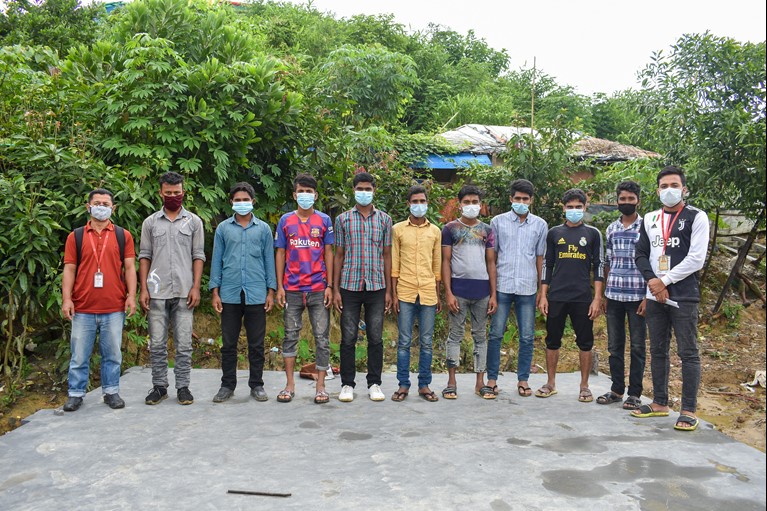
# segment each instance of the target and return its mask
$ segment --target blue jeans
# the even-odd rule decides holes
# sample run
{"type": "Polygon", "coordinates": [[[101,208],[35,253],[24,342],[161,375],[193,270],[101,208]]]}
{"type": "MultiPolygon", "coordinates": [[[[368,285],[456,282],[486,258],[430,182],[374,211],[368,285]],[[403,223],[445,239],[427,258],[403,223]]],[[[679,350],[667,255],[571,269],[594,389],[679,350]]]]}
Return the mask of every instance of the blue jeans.
{"type": "Polygon", "coordinates": [[[436,311],[436,305],[429,306],[419,304],[421,299],[417,298],[415,303],[399,301],[400,311],[398,317],[398,325],[397,376],[400,387],[410,388],[410,350],[412,339],[412,331],[416,317],[418,318],[419,332],[419,365],[418,388],[428,387],[432,380],[431,366],[432,362],[432,341],[436,311]]]}
{"type": "Polygon", "coordinates": [[[85,397],[89,376],[89,362],[94,346],[97,334],[99,338],[99,350],[101,357],[101,384],[103,394],[118,394],[122,357],[121,348],[123,327],[125,316],[125,312],[115,312],[102,314],[75,313],[72,322],[71,341],[71,356],[68,377],[69,388],[68,395],[72,397],[85,397]]]}
{"type": "Polygon", "coordinates": [[[500,367],[500,354],[501,346],[512,303],[514,306],[518,325],[519,343],[517,371],[518,381],[528,381],[533,357],[536,295],[521,295],[497,292],[498,311],[492,316],[488,341],[487,364],[487,374],[488,380],[497,380],[500,367]]]}
{"type": "Polygon", "coordinates": [[[638,315],[637,310],[642,301],[634,301],[622,302],[607,298],[606,314],[609,357],[609,364],[612,382],[611,391],[619,395],[623,395],[625,390],[625,359],[624,355],[626,342],[626,322],[628,322],[628,330],[630,342],[630,361],[628,395],[638,397],[642,396],[643,386],[643,380],[646,358],[646,326],[644,317],[638,315]]]}
{"type": "Polygon", "coordinates": [[[686,302],[679,302],[677,308],[648,299],[646,310],[646,323],[649,331],[653,393],[653,402],[662,406],[668,406],[668,390],[670,367],[670,347],[672,328],[677,346],[677,353],[681,360],[682,372],[682,391],[681,410],[695,412],[697,407],[697,394],[699,389],[701,376],[701,365],[697,341],[698,303],[686,302]]]}

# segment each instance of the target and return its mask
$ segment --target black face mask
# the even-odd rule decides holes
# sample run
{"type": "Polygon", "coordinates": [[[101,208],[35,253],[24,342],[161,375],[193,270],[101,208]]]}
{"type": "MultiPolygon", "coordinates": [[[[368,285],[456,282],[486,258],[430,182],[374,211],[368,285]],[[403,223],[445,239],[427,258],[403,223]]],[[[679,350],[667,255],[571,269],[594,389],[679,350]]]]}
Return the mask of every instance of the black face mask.
{"type": "Polygon", "coordinates": [[[618,208],[621,213],[626,216],[630,216],[634,214],[636,211],[637,204],[632,204],[624,203],[618,205],[618,208]]]}

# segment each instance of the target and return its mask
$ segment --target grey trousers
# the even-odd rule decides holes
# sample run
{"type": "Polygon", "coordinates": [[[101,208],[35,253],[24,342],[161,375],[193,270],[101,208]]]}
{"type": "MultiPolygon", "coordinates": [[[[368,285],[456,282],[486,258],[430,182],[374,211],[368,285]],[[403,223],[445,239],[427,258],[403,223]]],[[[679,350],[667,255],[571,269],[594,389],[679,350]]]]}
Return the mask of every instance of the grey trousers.
{"type": "Polygon", "coordinates": [[[302,316],[305,309],[307,309],[315,341],[316,357],[316,367],[318,371],[328,370],[329,364],[329,331],[330,311],[324,307],[324,291],[310,292],[297,292],[287,291],[286,296],[286,306],[284,310],[284,328],[285,336],[283,342],[283,357],[296,357],[300,331],[302,327],[302,316]]]}
{"type": "Polygon", "coordinates": [[[474,373],[481,373],[486,370],[487,352],[487,335],[486,331],[488,319],[487,312],[489,297],[476,300],[471,300],[456,296],[459,307],[458,313],[449,312],[449,332],[446,347],[448,368],[455,368],[459,366],[460,354],[460,346],[465,334],[465,322],[468,315],[471,320],[471,333],[474,346],[473,357],[474,373]]]}
{"type": "Polygon", "coordinates": [[[192,362],[192,339],[193,309],[189,309],[186,304],[186,298],[175,298],[171,299],[151,299],[148,315],[148,326],[150,338],[150,358],[152,369],[152,386],[168,387],[168,353],[167,346],[169,321],[173,326],[173,336],[175,348],[175,355],[174,372],[176,389],[189,387],[192,362]]]}

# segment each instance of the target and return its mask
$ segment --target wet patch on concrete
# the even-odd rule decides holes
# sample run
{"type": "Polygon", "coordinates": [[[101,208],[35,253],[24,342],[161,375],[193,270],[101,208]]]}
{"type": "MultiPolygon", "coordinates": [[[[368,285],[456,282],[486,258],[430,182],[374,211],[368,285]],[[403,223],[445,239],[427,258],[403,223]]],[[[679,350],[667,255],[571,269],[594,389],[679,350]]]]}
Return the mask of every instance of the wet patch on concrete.
{"type": "Polygon", "coordinates": [[[22,483],[35,479],[38,475],[35,473],[26,473],[24,474],[20,474],[9,478],[0,485],[0,491],[3,491],[7,489],[22,483]]]}
{"type": "Polygon", "coordinates": [[[418,437],[422,435],[418,432],[414,431],[409,431],[401,434],[401,436],[406,438],[413,437],[418,437]]]}
{"type": "Polygon", "coordinates": [[[507,438],[507,443],[511,444],[512,445],[522,446],[531,444],[531,441],[523,439],[513,438],[515,437],[509,437],[511,438],[507,438]]]}
{"type": "Polygon", "coordinates": [[[493,511],[511,511],[512,507],[504,501],[500,499],[496,499],[490,502],[490,506],[493,511]]]}
{"type": "Polygon", "coordinates": [[[358,433],[349,431],[345,431],[339,434],[339,439],[343,440],[354,441],[363,440],[367,440],[372,438],[372,434],[364,433],[358,433]]]}
{"type": "MultiPolygon", "coordinates": [[[[626,443],[636,443],[637,437],[626,435],[613,435],[615,436],[586,437],[556,438],[536,446],[545,450],[558,453],[600,453],[608,451],[611,447],[607,444],[611,442],[626,443]]],[[[643,442],[649,440],[644,437],[643,442]]]]}
{"type": "Polygon", "coordinates": [[[739,472],[737,468],[721,464],[713,460],[709,459],[708,461],[713,464],[716,469],[720,472],[724,473],[733,474],[738,481],[745,482],[750,482],[750,478],[739,472]]]}
{"type": "Polygon", "coordinates": [[[311,421],[305,421],[299,424],[299,428],[308,429],[320,429],[321,427],[320,425],[315,422],[311,421]]]}
{"type": "Polygon", "coordinates": [[[641,494],[639,498],[641,511],[655,511],[673,509],[700,510],[727,510],[750,511],[764,511],[764,504],[745,499],[735,498],[720,499],[712,496],[705,487],[697,484],[676,484],[668,482],[656,482],[640,483],[641,494]]]}

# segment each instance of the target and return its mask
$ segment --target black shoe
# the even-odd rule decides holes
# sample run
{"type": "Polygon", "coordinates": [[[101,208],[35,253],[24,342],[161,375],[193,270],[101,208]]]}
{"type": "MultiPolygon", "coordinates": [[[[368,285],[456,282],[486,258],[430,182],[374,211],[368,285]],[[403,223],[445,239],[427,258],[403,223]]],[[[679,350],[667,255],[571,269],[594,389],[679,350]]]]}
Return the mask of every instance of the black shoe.
{"type": "Polygon", "coordinates": [[[263,401],[268,401],[268,397],[265,391],[263,386],[257,386],[251,390],[251,396],[258,401],[264,402],[263,401]]]}
{"type": "Polygon", "coordinates": [[[213,398],[213,402],[218,403],[223,402],[227,400],[233,395],[234,391],[226,387],[221,387],[218,392],[213,398]]]}
{"type": "Polygon", "coordinates": [[[116,393],[112,394],[105,394],[103,397],[104,401],[110,408],[115,409],[120,409],[125,407],[125,403],[123,399],[116,393]]]}
{"type": "Polygon", "coordinates": [[[193,403],[194,399],[188,387],[184,387],[177,390],[177,397],[179,404],[188,405],[193,403]]]}
{"type": "Polygon", "coordinates": [[[68,412],[72,412],[78,410],[82,404],[84,398],[80,397],[75,397],[70,396],[67,401],[63,406],[63,410],[68,412]]]}
{"type": "Polygon", "coordinates": [[[154,386],[150,392],[145,399],[145,403],[148,405],[154,405],[167,398],[167,389],[164,387],[154,386]]]}

